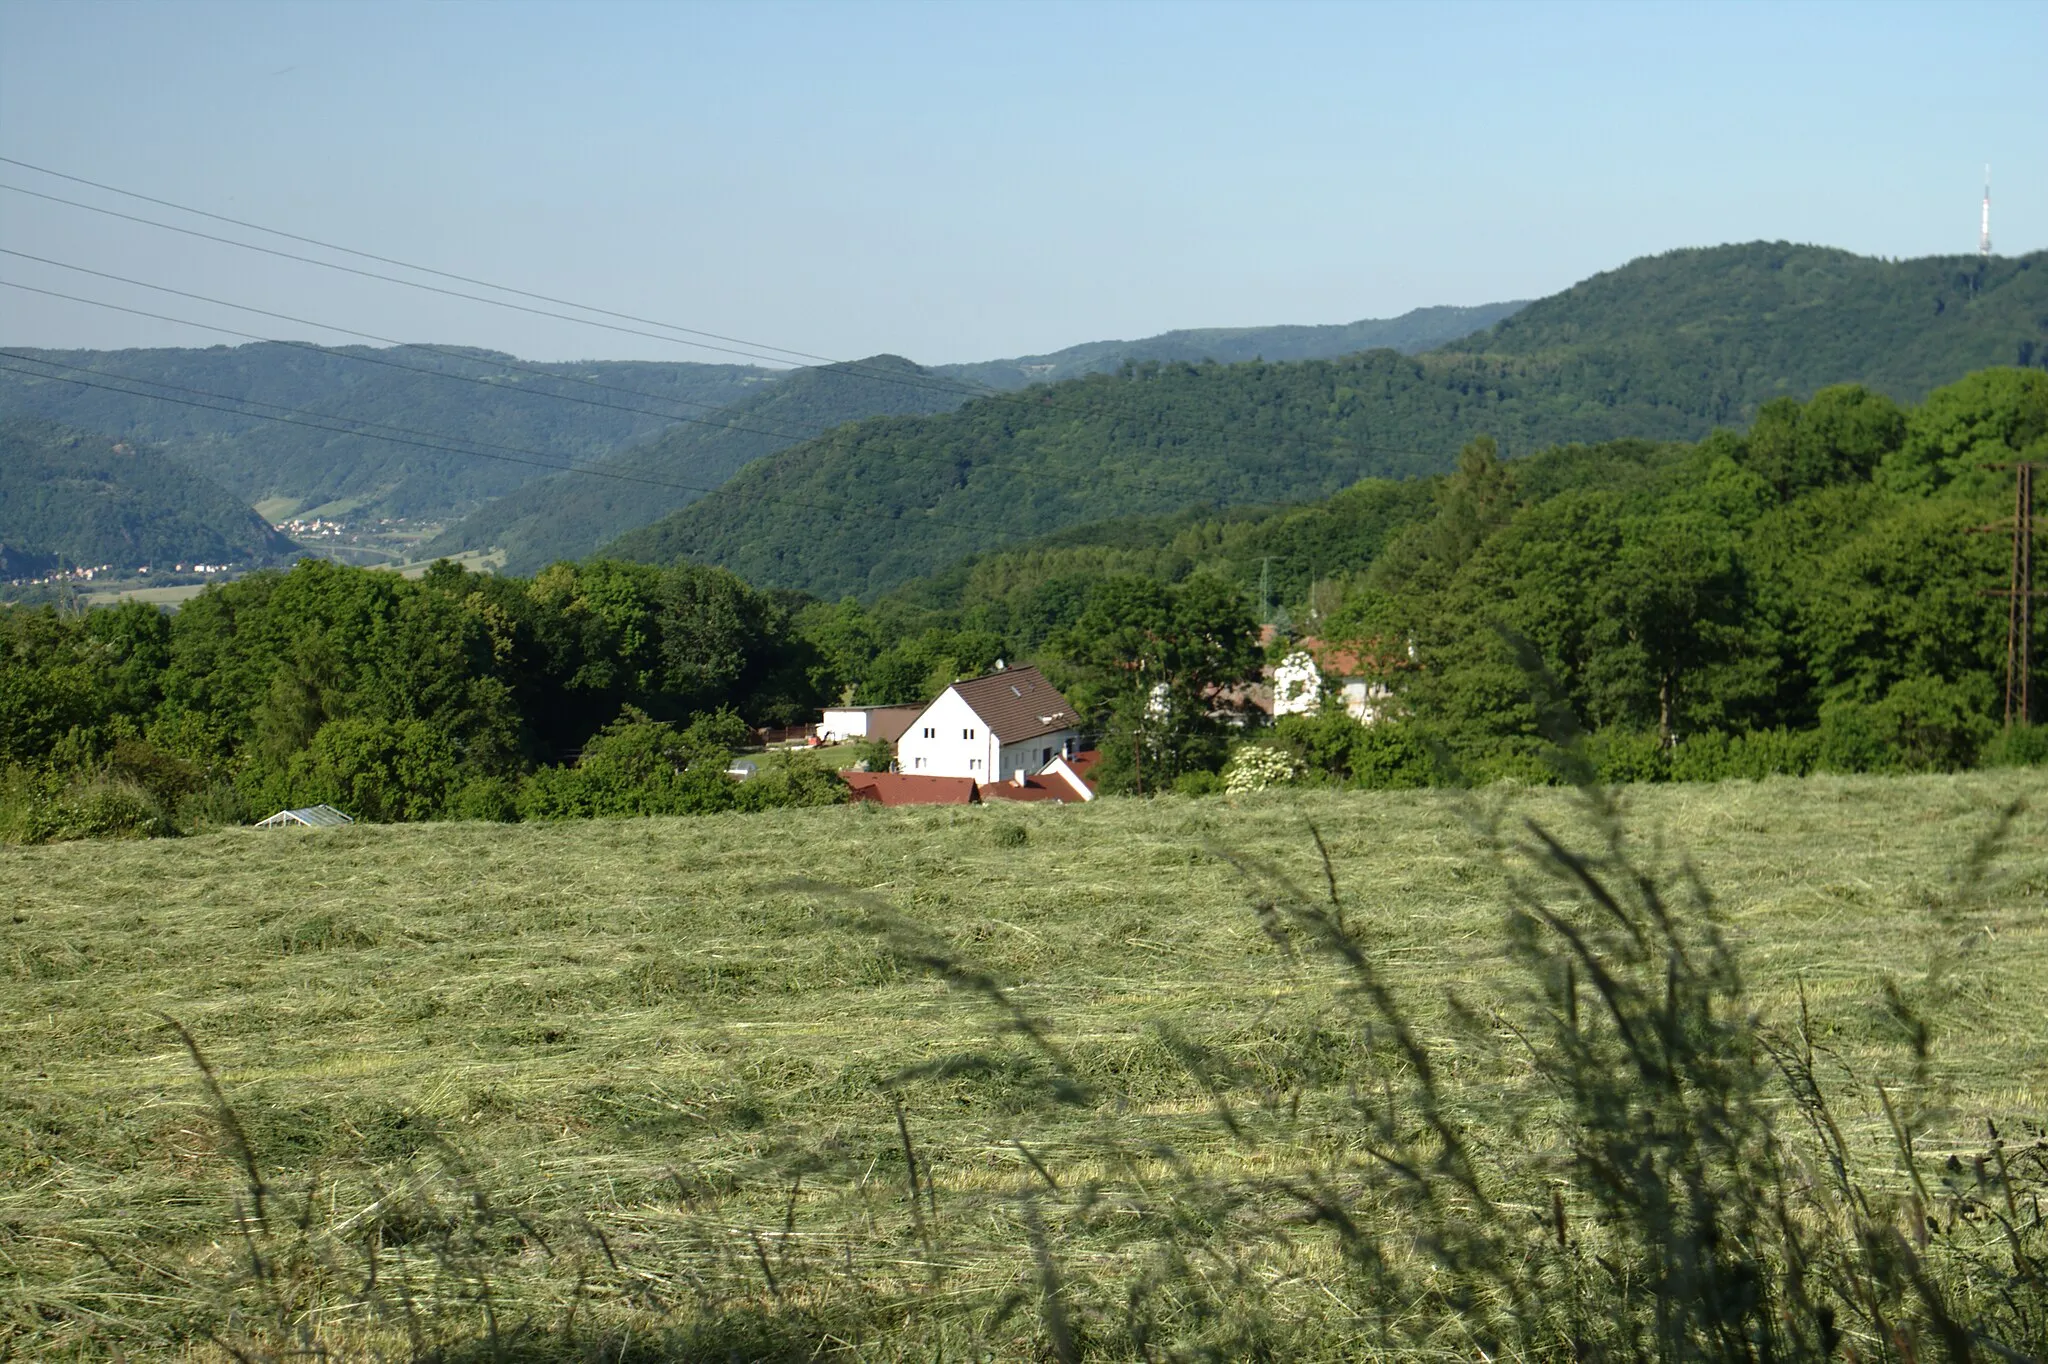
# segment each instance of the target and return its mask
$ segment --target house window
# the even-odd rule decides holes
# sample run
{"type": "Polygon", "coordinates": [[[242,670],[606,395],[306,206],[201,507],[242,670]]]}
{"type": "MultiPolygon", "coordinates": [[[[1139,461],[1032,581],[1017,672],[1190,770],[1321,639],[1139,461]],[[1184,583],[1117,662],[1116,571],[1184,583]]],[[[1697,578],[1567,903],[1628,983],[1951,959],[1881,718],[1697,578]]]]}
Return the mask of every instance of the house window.
{"type": "Polygon", "coordinates": [[[926,765],[926,759],[922,756],[914,758],[914,765],[915,769],[923,769],[926,765]]]}
{"type": "Polygon", "coordinates": [[[1051,761],[1053,749],[1048,747],[1041,750],[1039,761],[1043,763],[1051,761]]]}
{"type": "Polygon", "coordinates": [[[982,760],[978,759],[969,759],[969,766],[971,771],[978,771],[982,769],[982,760]]]}
{"type": "Polygon", "coordinates": [[[936,739],[936,727],[924,727],[922,736],[926,739],[936,739]]]}
{"type": "Polygon", "coordinates": [[[972,740],[976,737],[975,732],[972,728],[963,728],[963,739],[968,740],[972,740]]]}

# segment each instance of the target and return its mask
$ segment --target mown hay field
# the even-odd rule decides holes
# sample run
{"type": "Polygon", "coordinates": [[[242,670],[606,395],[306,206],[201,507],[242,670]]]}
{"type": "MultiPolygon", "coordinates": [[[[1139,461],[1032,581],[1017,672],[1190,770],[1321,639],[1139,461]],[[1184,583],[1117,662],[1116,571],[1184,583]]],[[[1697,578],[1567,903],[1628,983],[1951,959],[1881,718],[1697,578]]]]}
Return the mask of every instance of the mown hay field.
{"type": "MultiPolygon", "coordinates": [[[[1129,1300],[1149,1252],[1112,1217],[1034,1210],[1028,1196],[1274,1172],[1343,1138],[1340,1122],[1258,1142],[1232,1133],[1221,1105],[1309,1112],[1348,1086],[1342,982],[1296,959],[1252,906],[1274,875],[1321,888],[1320,832],[1348,919],[1421,1024],[1478,1131],[1515,1053],[1459,1043],[1447,997],[1479,1016],[1518,997],[1502,931],[1518,864],[1489,850],[1482,830],[1532,817],[1574,839],[1591,837],[1572,792],[1499,789],[917,810],[846,807],[751,816],[523,825],[368,826],[0,850],[0,1357],[199,1358],[292,1345],[348,1357],[581,1358],[600,1339],[609,1358],[1031,1357],[1129,1300]],[[253,1172],[170,1019],[190,1031],[254,1157],[253,1172]],[[1059,1324],[1031,1306],[1050,1263],[1067,1279],[1075,1321],[1059,1324]],[[1205,1056],[1238,1079],[1222,1098],[1205,1056]]],[[[1879,1084],[1913,1092],[1925,1151],[1982,1146],[1987,1120],[2018,1133],[2048,1114],[2048,780],[2014,771],[1916,779],[1833,778],[1629,789],[1626,820],[1655,863],[1710,889],[1759,1013],[1792,1024],[1805,1003],[1852,1142],[1885,1162],[1879,1084]],[[1882,1001],[1887,980],[1905,983],[1932,1030],[1932,1064],[1917,1080],[1882,1001]],[[1979,887],[1961,894],[1955,872],[2013,803],[2023,804],[1979,887]]],[[[1307,1231],[1262,1262],[1259,1310],[1326,1320],[1329,1354],[1344,1355],[1345,1292],[1326,1244],[1307,1231]]]]}

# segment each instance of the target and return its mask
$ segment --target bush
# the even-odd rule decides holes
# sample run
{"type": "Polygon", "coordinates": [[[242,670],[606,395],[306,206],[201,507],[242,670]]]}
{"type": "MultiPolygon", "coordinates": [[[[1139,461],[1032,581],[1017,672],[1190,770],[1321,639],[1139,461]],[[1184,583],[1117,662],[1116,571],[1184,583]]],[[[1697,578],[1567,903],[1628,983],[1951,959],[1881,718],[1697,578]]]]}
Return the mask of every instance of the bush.
{"type": "Polygon", "coordinates": [[[1191,797],[1199,797],[1220,794],[1226,790],[1226,782],[1221,774],[1201,771],[1183,773],[1175,780],[1173,788],[1176,794],[1191,797]]]}
{"type": "Polygon", "coordinates": [[[1360,732],[1351,740],[1350,775],[1353,784],[1363,789],[1383,790],[1423,788],[1436,784],[1440,778],[1439,764],[1431,745],[1412,724],[1398,721],[1383,721],[1370,725],[1356,725],[1360,732]]]}
{"type": "Polygon", "coordinates": [[[1877,704],[1838,700],[1823,706],[1817,765],[1827,770],[1845,772],[1901,772],[1957,771],[1972,767],[1995,736],[1996,726],[1989,716],[1990,684],[1981,678],[1974,685],[1924,677],[1898,682],[1877,704]]]}
{"type": "Polygon", "coordinates": [[[256,816],[245,794],[230,781],[216,780],[207,784],[184,798],[178,805],[177,815],[182,827],[194,830],[237,826],[248,823],[256,816]]]}
{"type": "Polygon", "coordinates": [[[282,784],[266,783],[265,794],[276,793],[279,804],[294,806],[328,803],[361,820],[383,822],[423,821],[441,815],[459,778],[456,756],[445,734],[422,721],[349,718],[329,722],[317,732],[308,748],[290,758],[282,784]]]}
{"type": "Polygon", "coordinates": [[[1226,791],[1234,795],[1263,790],[1272,786],[1292,783],[1302,776],[1302,766],[1291,753],[1268,744],[1247,744],[1233,756],[1222,775],[1226,791]]]}
{"type": "Polygon", "coordinates": [[[1291,754],[1304,773],[1323,782],[1349,785],[1365,789],[1406,789],[1431,786],[1440,780],[1439,765],[1430,744],[1411,722],[1389,719],[1370,724],[1362,723],[1340,708],[1331,707],[1312,714],[1286,715],[1273,726],[1273,744],[1291,754]]]}
{"type": "Polygon", "coordinates": [[[2026,725],[2006,730],[1986,746],[1983,753],[1983,762],[1989,766],[2038,766],[2048,762],[2048,726],[2026,725]]]}
{"type": "Polygon", "coordinates": [[[1602,783],[1623,784],[1665,781],[1671,777],[1671,755],[1657,734],[1637,731],[1604,730],[1593,736],[1588,745],[1588,754],[1598,778],[1602,783]]]}
{"type": "Polygon", "coordinates": [[[482,777],[473,779],[463,785],[449,803],[448,813],[458,819],[506,823],[518,821],[519,816],[518,789],[515,783],[499,777],[482,777]]]}
{"type": "Polygon", "coordinates": [[[165,806],[147,790],[133,782],[110,776],[38,777],[15,768],[0,784],[0,843],[31,844],[109,837],[149,838],[174,836],[180,831],[165,806]]]}
{"type": "Polygon", "coordinates": [[[1730,735],[1712,730],[1681,740],[1670,761],[1670,778],[1677,781],[1706,782],[1733,779],[1759,780],[1774,775],[1806,775],[1814,769],[1822,744],[1821,734],[1811,731],[1789,731],[1780,729],[1730,735]]]}
{"type": "Polygon", "coordinates": [[[844,770],[859,770],[871,772],[885,772],[891,769],[894,759],[893,746],[879,739],[861,739],[840,746],[834,756],[834,766],[844,770]]]}
{"type": "Polygon", "coordinates": [[[841,803],[849,797],[848,788],[830,771],[806,755],[790,753],[770,753],[761,758],[754,777],[737,782],[725,778],[733,790],[733,807],[741,810],[754,811],[776,808],[811,807],[841,803]]]}

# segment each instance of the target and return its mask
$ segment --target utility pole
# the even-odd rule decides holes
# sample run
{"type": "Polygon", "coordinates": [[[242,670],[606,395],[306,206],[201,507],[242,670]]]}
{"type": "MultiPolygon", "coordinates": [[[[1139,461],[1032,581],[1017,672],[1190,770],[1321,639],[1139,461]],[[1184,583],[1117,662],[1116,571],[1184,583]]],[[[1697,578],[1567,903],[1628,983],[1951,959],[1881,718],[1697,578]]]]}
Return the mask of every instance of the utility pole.
{"type": "MultiPolygon", "coordinates": [[[[2009,731],[2017,724],[2024,727],[2032,724],[2031,679],[2033,668],[2032,600],[2038,594],[2033,585],[2034,508],[2031,475],[2040,464],[2024,460],[1983,466],[1989,469],[2011,468],[2015,474],[2014,514],[2009,526],[2012,546],[2008,588],[1984,590],[1986,595],[2007,597],[2009,606],[2005,708],[2005,727],[2009,731]]],[[[1993,533],[2009,529],[2003,522],[1976,528],[1979,533],[1993,533]]]]}

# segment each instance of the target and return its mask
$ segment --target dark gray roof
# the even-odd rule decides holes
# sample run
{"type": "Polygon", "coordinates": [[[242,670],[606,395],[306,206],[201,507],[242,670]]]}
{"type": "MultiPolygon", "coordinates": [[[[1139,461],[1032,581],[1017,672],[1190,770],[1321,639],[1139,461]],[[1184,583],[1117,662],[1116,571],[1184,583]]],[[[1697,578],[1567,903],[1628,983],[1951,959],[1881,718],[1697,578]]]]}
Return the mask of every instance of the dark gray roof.
{"type": "Polygon", "coordinates": [[[1049,733],[1078,728],[1080,719],[1063,696],[1047,682],[1035,667],[1015,667],[955,684],[953,689],[967,702],[1001,743],[1015,743],[1049,733]]]}

